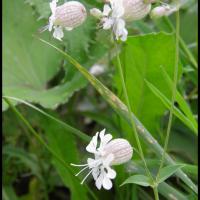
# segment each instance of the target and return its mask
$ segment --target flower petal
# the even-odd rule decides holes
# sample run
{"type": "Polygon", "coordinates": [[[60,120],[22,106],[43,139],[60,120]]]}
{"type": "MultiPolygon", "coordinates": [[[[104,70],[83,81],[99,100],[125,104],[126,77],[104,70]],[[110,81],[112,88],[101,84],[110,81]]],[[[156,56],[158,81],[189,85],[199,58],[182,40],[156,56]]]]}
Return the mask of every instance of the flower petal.
{"type": "Polygon", "coordinates": [[[123,41],[125,41],[127,38],[128,32],[125,27],[125,21],[122,19],[118,19],[115,24],[113,29],[117,40],[120,39],[123,41]]]}
{"type": "Polygon", "coordinates": [[[97,167],[96,167],[92,169],[92,175],[95,181],[96,181],[100,173],[100,169],[97,167]]]}
{"type": "Polygon", "coordinates": [[[124,12],[123,1],[121,0],[111,0],[110,4],[111,2],[112,13],[112,17],[115,18],[119,18],[123,16],[124,12]]]}
{"type": "Polygon", "coordinates": [[[97,141],[99,132],[97,132],[95,136],[92,137],[92,139],[88,145],[87,144],[86,150],[91,153],[96,153],[97,151],[96,152],[97,145],[97,141]]]}
{"type": "Polygon", "coordinates": [[[63,39],[64,34],[62,29],[63,28],[59,26],[59,27],[54,26],[54,28],[53,37],[59,40],[61,40],[62,37],[63,39]]]}
{"type": "Polygon", "coordinates": [[[103,182],[103,188],[107,190],[110,190],[112,187],[112,183],[110,179],[106,177],[104,177],[103,182]]]}
{"type": "Polygon", "coordinates": [[[110,29],[112,26],[114,22],[113,19],[109,18],[103,18],[103,29],[106,30],[110,29]]]}
{"type": "Polygon", "coordinates": [[[111,179],[114,179],[116,176],[116,171],[109,167],[105,168],[107,169],[107,173],[106,176],[111,179]]]}
{"type": "Polygon", "coordinates": [[[95,184],[98,189],[100,190],[102,186],[104,177],[104,173],[101,172],[99,176],[96,180],[95,184]]]}
{"type": "Polygon", "coordinates": [[[53,14],[55,13],[57,5],[56,5],[58,1],[59,0],[53,0],[53,1],[49,3],[50,7],[51,10],[53,14]]]}
{"type": "Polygon", "coordinates": [[[107,130],[103,129],[100,133],[101,144],[102,142],[104,145],[108,143],[112,138],[112,135],[110,134],[105,134],[105,131],[107,130]]]}
{"type": "Polygon", "coordinates": [[[104,16],[108,16],[110,14],[111,10],[112,10],[108,4],[105,4],[103,10],[103,14],[104,16]]]}

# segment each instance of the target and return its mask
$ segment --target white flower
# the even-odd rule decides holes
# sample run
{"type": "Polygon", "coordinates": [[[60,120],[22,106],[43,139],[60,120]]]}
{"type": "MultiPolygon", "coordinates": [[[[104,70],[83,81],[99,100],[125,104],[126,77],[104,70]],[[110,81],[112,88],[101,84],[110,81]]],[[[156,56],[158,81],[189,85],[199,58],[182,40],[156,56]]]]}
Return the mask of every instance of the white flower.
{"type": "Polygon", "coordinates": [[[113,165],[118,165],[126,162],[130,160],[132,156],[133,151],[131,146],[127,140],[119,138],[117,139],[113,139],[112,141],[112,135],[110,134],[105,134],[105,129],[100,132],[101,133],[97,132],[96,134],[92,139],[86,148],[87,151],[94,154],[94,159],[92,158],[88,158],[87,160],[87,164],[81,165],[72,164],[70,165],[84,167],[80,172],[76,174],[77,177],[80,173],[89,168],[90,170],[81,183],[82,185],[84,182],[91,173],[93,177],[94,178],[96,187],[99,189],[103,188],[107,190],[108,190],[112,188],[112,183],[111,179],[114,179],[116,176],[116,172],[110,167],[113,165]],[[100,138],[100,143],[98,142],[98,138],[100,138]]]}
{"type": "Polygon", "coordinates": [[[98,64],[94,64],[90,69],[89,71],[92,75],[96,76],[100,75],[105,72],[105,66],[103,65],[98,64]]]}
{"type": "Polygon", "coordinates": [[[122,0],[110,0],[109,4],[105,4],[102,13],[99,9],[95,8],[94,8],[90,10],[90,14],[99,19],[100,19],[102,26],[104,30],[112,29],[113,32],[117,40],[122,39],[120,40],[125,41],[127,38],[128,32],[125,27],[125,22],[123,18],[124,13],[124,9],[122,0]]]}
{"type": "Polygon", "coordinates": [[[83,23],[85,20],[87,15],[85,7],[79,2],[77,1],[71,1],[67,2],[62,5],[58,6],[57,5],[58,0],[52,0],[52,2],[50,2],[50,6],[52,14],[51,15],[49,19],[49,23],[48,27],[49,31],[52,31],[54,28],[53,37],[59,40],[61,40],[63,37],[64,36],[63,29],[69,31],[83,23]]]}
{"type": "Polygon", "coordinates": [[[178,6],[174,6],[166,4],[156,7],[153,9],[152,10],[150,14],[152,18],[157,18],[165,16],[169,16],[170,15],[174,12],[176,12],[179,8],[178,6]]]}

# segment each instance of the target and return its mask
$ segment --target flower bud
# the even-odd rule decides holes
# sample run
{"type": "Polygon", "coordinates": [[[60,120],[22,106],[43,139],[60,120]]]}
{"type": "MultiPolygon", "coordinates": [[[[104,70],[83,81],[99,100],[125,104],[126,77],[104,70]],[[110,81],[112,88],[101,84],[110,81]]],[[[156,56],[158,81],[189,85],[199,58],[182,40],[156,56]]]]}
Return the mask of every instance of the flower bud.
{"type": "Polygon", "coordinates": [[[133,150],[130,144],[127,140],[119,138],[118,139],[114,139],[109,142],[104,148],[105,155],[106,154],[112,154],[114,155],[114,159],[111,164],[114,165],[118,165],[124,163],[128,161],[132,158],[133,152],[133,150]]]}
{"type": "Polygon", "coordinates": [[[99,9],[95,8],[91,8],[93,9],[90,9],[90,14],[96,18],[99,19],[102,17],[102,13],[99,9]]]}
{"type": "Polygon", "coordinates": [[[130,21],[139,20],[143,18],[149,13],[151,8],[151,4],[149,3],[144,3],[144,0],[123,0],[123,4],[125,11],[123,18],[127,21],[130,21]]]}
{"type": "Polygon", "coordinates": [[[68,29],[72,29],[82,24],[85,20],[87,16],[87,13],[85,7],[80,2],[76,1],[71,1],[67,2],[62,5],[57,7],[55,11],[55,18],[54,25],[55,25],[67,28],[68,29]]]}
{"type": "Polygon", "coordinates": [[[168,6],[170,5],[163,5],[161,6],[156,7],[151,11],[150,16],[153,18],[157,18],[170,15],[170,14],[174,12],[179,8],[173,7],[168,6]]]}

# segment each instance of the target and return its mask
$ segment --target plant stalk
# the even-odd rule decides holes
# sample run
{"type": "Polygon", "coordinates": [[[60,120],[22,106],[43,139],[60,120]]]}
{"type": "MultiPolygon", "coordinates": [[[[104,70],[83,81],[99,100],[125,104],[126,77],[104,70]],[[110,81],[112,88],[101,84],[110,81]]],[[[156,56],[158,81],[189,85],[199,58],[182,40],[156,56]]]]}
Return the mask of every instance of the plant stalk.
{"type": "MultiPolygon", "coordinates": [[[[128,110],[128,112],[131,124],[134,134],[138,148],[140,155],[143,161],[146,172],[150,179],[151,178],[153,181],[153,178],[149,170],[145,160],[144,155],[139,138],[135,125],[135,123],[132,117],[132,112],[128,96],[126,86],[124,77],[121,63],[119,55],[119,53],[117,53],[117,65],[119,73],[122,86],[125,100],[128,110]]],[[[116,45],[116,50],[117,48],[117,43],[116,45]]]]}
{"type": "Polygon", "coordinates": [[[154,194],[155,198],[155,200],[159,200],[159,197],[157,187],[153,187],[154,194]]]}
{"type": "Polygon", "coordinates": [[[167,129],[167,132],[165,140],[164,149],[160,164],[160,166],[157,173],[156,179],[159,179],[160,171],[162,168],[163,167],[166,153],[169,141],[170,134],[171,130],[173,115],[174,106],[176,95],[176,88],[178,76],[178,71],[179,53],[179,40],[180,22],[179,11],[177,11],[176,14],[176,46],[175,59],[175,63],[174,76],[172,88],[172,93],[171,104],[169,118],[167,129]]]}

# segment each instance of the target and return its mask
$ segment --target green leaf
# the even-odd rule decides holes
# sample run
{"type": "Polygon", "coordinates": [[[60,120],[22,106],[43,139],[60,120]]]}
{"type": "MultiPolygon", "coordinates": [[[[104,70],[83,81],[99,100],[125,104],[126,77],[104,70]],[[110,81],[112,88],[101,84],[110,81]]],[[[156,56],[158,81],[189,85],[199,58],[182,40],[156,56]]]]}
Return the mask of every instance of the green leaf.
{"type": "MultiPolygon", "coordinates": [[[[171,79],[173,77],[174,67],[175,43],[175,38],[173,34],[166,34],[161,32],[159,33],[155,33],[130,37],[129,37],[125,44],[122,48],[120,55],[120,59],[122,64],[125,80],[128,95],[132,110],[137,117],[154,136],[158,135],[158,124],[166,109],[162,102],[154,96],[145,83],[145,79],[146,79],[156,86],[159,90],[163,92],[166,97],[171,97],[171,91],[169,87],[167,87],[166,80],[159,77],[162,72],[160,67],[162,64],[171,79]]],[[[120,78],[118,72],[115,79],[118,92],[118,94],[121,94],[122,88],[120,78]]],[[[179,68],[179,76],[181,71],[181,65],[179,68]]],[[[123,96],[121,100],[124,100],[123,96]]]]}
{"type": "Polygon", "coordinates": [[[30,103],[27,102],[21,99],[13,97],[7,96],[3,96],[3,98],[6,98],[12,101],[12,103],[16,101],[16,102],[25,104],[26,105],[39,112],[45,116],[58,123],[65,129],[71,133],[72,133],[77,136],[81,138],[83,140],[88,142],[89,140],[90,142],[90,137],[84,133],[83,133],[77,129],[74,128],[64,122],[53,116],[44,111],[30,103]]]}
{"type": "Polygon", "coordinates": [[[174,165],[170,165],[165,167],[160,170],[160,175],[159,173],[158,181],[156,182],[160,183],[163,182],[168,178],[171,176],[177,171],[183,167],[184,167],[184,165],[178,164],[174,165]]]}
{"type": "MultiPolygon", "coordinates": [[[[54,150],[57,154],[61,158],[67,163],[80,163],[80,159],[78,158],[78,154],[76,146],[75,137],[68,131],[67,131],[61,127],[58,123],[54,122],[52,124],[52,120],[45,118],[41,117],[41,125],[43,128],[50,147],[54,150]]],[[[60,162],[54,158],[53,163],[65,186],[69,187],[71,192],[71,196],[72,200],[79,200],[81,195],[81,199],[86,200],[88,199],[87,194],[87,190],[81,185],[79,180],[75,178],[75,174],[70,173],[60,162]]]]}
{"type": "MultiPolygon", "coordinates": [[[[197,121],[196,121],[192,112],[187,102],[186,101],[179,92],[177,89],[176,94],[176,100],[180,107],[180,108],[183,112],[188,118],[191,122],[195,128],[196,130],[197,128],[197,121]]],[[[163,76],[166,80],[170,88],[172,88],[173,81],[172,83],[172,81],[168,75],[163,67],[161,67],[163,72],[163,76]]]]}
{"type": "Polygon", "coordinates": [[[13,190],[12,186],[4,186],[2,189],[2,196],[3,200],[19,200],[19,199],[15,193],[14,188],[13,190]]]}
{"type": "Polygon", "coordinates": [[[32,173],[37,176],[41,181],[42,179],[40,169],[38,165],[38,161],[37,157],[33,154],[26,152],[22,149],[16,147],[8,146],[4,146],[3,149],[3,154],[6,154],[7,156],[14,157],[18,158],[20,161],[24,163],[27,167],[31,169],[32,173]]]}
{"type": "MultiPolygon", "coordinates": [[[[18,97],[27,101],[39,104],[46,108],[55,109],[59,104],[67,102],[74,92],[86,86],[87,84],[86,80],[79,74],[74,72],[73,68],[70,70],[69,64],[64,65],[66,69],[68,66],[67,76],[62,77],[60,81],[58,80],[54,85],[50,84],[57,74],[61,73],[62,61],[63,57],[59,54],[50,48],[46,49],[40,42],[34,39],[32,35],[37,33],[38,29],[47,24],[47,20],[42,20],[38,21],[35,15],[33,15],[33,9],[27,4],[25,4],[23,0],[15,1],[14,0],[8,1],[4,0],[3,5],[3,64],[3,94],[5,95],[18,97]]],[[[77,58],[81,55],[81,60],[87,67],[91,67],[95,61],[105,53],[105,48],[93,41],[90,46],[90,55],[88,52],[89,50],[85,51],[83,57],[81,54],[86,45],[84,41],[89,45],[88,42],[91,40],[90,33],[96,33],[90,28],[92,23],[88,23],[81,27],[78,28],[72,32],[66,34],[66,38],[70,34],[70,38],[72,42],[68,44],[72,46],[70,50],[77,58]],[[79,35],[79,39],[74,40],[74,35],[79,35]],[[78,41],[83,41],[80,43],[81,47],[76,45],[78,41]],[[87,28],[90,32],[84,32],[87,28]]],[[[41,34],[46,38],[49,38],[52,34],[47,31],[41,34]]],[[[3,110],[7,109],[7,104],[3,104],[3,110]]],[[[47,2],[44,2],[47,7],[47,2]]],[[[52,40],[56,43],[58,41],[52,40]]]]}
{"type": "MultiPolygon", "coordinates": [[[[39,40],[55,49],[66,57],[67,60],[73,64],[73,65],[93,86],[114,110],[123,118],[130,124],[130,120],[127,107],[126,107],[120,99],[103,84],[95,77],[92,75],[82,66],[73,58],[71,56],[64,52],[60,49],[52,44],[42,39],[39,40]]],[[[142,139],[144,140],[151,149],[155,151],[156,154],[160,157],[163,153],[163,149],[158,143],[155,139],[133,113],[132,112],[132,116],[138,130],[142,139]]],[[[197,193],[197,188],[195,184],[186,176],[184,172],[180,170],[181,171],[177,172],[177,176],[179,177],[189,186],[197,193]]],[[[168,164],[175,164],[174,160],[167,154],[166,153],[165,158],[165,159],[168,164]]]]}
{"type": "Polygon", "coordinates": [[[137,184],[138,185],[148,187],[146,186],[151,186],[151,183],[149,177],[142,175],[134,175],[130,177],[125,180],[121,185],[122,186],[126,184],[131,184],[129,183],[133,184],[137,184]]]}
{"type": "MultiPolygon", "coordinates": [[[[177,117],[187,126],[196,134],[198,134],[198,132],[197,128],[193,122],[188,118],[176,107],[174,107],[173,114],[177,117]]],[[[171,101],[160,91],[152,84],[149,81],[145,80],[145,81],[147,85],[150,89],[155,95],[156,96],[157,96],[166,107],[166,108],[170,109],[171,105],[171,101]]]]}

